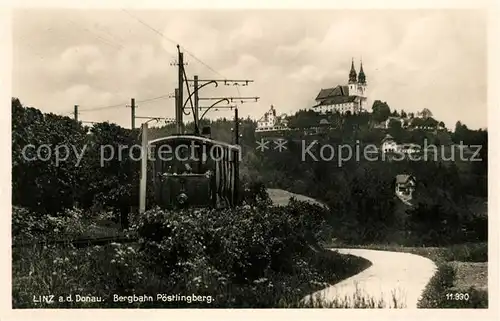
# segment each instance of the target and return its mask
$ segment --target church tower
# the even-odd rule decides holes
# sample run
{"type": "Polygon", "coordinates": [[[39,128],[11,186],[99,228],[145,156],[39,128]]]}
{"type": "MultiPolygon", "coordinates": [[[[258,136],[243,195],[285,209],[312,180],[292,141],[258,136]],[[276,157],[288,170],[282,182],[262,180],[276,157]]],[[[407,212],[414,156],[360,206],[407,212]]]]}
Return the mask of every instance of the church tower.
{"type": "Polygon", "coordinates": [[[357,90],[357,94],[360,98],[360,108],[362,109],[366,109],[366,103],[367,99],[366,94],[366,86],[367,88],[366,76],[364,72],[363,67],[362,60],[360,63],[360,71],[358,77],[357,90]]]}
{"type": "Polygon", "coordinates": [[[348,87],[349,89],[349,95],[353,96],[356,95],[357,95],[357,82],[358,84],[357,78],[357,74],[354,65],[354,60],[352,60],[351,69],[349,75],[348,87]]]}

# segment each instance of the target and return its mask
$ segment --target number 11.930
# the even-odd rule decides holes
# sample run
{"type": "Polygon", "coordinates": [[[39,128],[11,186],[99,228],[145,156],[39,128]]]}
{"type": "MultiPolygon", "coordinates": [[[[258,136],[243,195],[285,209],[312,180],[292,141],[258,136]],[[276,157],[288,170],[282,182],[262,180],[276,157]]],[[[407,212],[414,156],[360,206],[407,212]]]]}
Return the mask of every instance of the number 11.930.
{"type": "Polygon", "coordinates": [[[446,299],[449,300],[466,301],[470,300],[469,299],[469,294],[467,293],[447,293],[446,295],[446,299]]]}

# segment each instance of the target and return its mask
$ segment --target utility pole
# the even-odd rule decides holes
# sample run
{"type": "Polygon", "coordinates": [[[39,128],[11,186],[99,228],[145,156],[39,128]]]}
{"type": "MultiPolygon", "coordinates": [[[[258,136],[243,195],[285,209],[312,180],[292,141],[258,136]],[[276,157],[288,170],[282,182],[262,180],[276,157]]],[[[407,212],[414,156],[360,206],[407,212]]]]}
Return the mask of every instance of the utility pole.
{"type": "Polygon", "coordinates": [[[177,88],[175,88],[175,114],[176,126],[176,130],[177,134],[181,134],[181,130],[180,123],[181,122],[180,117],[181,117],[179,114],[183,113],[179,107],[179,89],[177,88]]]}
{"type": "Polygon", "coordinates": [[[194,116],[195,131],[195,135],[199,135],[200,134],[199,127],[199,104],[198,85],[198,75],[195,75],[194,78],[194,113],[193,118],[194,116]]]}
{"type": "Polygon", "coordinates": [[[180,50],[180,46],[178,45],[177,44],[178,52],[178,93],[177,104],[176,104],[178,111],[178,120],[179,134],[183,134],[183,104],[184,102],[183,98],[184,70],[184,59],[183,54],[180,50]]]}
{"type": "Polygon", "coordinates": [[[140,185],[139,198],[140,196],[139,203],[139,213],[142,214],[145,212],[146,204],[147,180],[147,171],[148,149],[148,126],[147,122],[141,125],[142,137],[141,171],[140,185]]]}
{"type": "Polygon", "coordinates": [[[135,103],[135,99],[133,98],[131,98],[131,127],[133,131],[135,128],[135,109],[136,107],[135,103]]]}
{"type": "Polygon", "coordinates": [[[238,109],[236,106],[235,111],[235,145],[239,145],[239,120],[238,113],[238,109]]]}
{"type": "Polygon", "coordinates": [[[77,124],[78,122],[78,105],[74,105],[74,119],[77,124]]]}
{"type": "Polygon", "coordinates": [[[235,111],[235,144],[238,148],[239,146],[238,154],[235,160],[234,161],[235,167],[235,171],[236,175],[234,177],[235,183],[234,181],[235,190],[234,188],[235,194],[235,200],[238,206],[239,204],[239,162],[241,155],[242,151],[240,146],[239,145],[239,124],[238,109],[236,106],[235,111]]]}

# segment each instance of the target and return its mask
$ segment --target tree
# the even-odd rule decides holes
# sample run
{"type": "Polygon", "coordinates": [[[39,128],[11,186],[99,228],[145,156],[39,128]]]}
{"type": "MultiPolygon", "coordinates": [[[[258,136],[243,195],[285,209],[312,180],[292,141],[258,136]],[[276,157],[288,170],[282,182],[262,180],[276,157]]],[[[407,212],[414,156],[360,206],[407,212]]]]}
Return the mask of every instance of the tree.
{"type": "Polygon", "coordinates": [[[402,118],[407,118],[408,117],[407,113],[403,110],[401,110],[400,115],[402,118]]]}
{"type": "Polygon", "coordinates": [[[425,108],[420,112],[420,115],[424,118],[428,118],[433,116],[432,112],[429,109],[425,108]]]}
{"type": "Polygon", "coordinates": [[[401,122],[395,119],[391,119],[389,122],[388,126],[388,130],[389,134],[393,136],[396,140],[401,140],[403,137],[403,131],[401,122]]]}
{"type": "Polygon", "coordinates": [[[395,119],[391,119],[389,122],[388,128],[390,129],[401,128],[402,126],[401,127],[401,122],[395,119]]]}
{"type": "Polygon", "coordinates": [[[374,121],[378,122],[382,122],[387,120],[391,113],[390,108],[386,102],[383,102],[379,100],[375,100],[372,106],[372,116],[374,121]]]}
{"type": "Polygon", "coordinates": [[[458,121],[457,122],[455,126],[455,130],[452,136],[452,138],[453,142],[458,143],[462,141],[465,141],[467,134],[469,131],[466,125],[461,123],[462,122],[458,121]]]}
{"type": "Polygon", "coordinates": [[[423,126],[430,128],[436,128],[437,124],[438,126],[438,121],[431,117],[427,117],[429,118],[425,118],[423,122],[423,126]]]}

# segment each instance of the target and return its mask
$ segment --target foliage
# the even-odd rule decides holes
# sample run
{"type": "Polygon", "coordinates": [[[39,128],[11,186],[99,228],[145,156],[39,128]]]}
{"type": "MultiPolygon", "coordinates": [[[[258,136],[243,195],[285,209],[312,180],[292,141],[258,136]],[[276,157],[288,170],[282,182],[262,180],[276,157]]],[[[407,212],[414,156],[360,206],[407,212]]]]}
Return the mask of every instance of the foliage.
{"type": "Polygon", "coordinates": [[[137,232],[142,238],[141,244],[153,264],[160,267],[165,277],[172,277],[180,269],[185,268],[186,261],[193,257],[206,256],[210,258],[212,263],[217,269],[224,270],[237,282],[249,282],[264,276],[266,272],[276,267],[285,268],[284,262],[291,262],[294,255],[307,252],[310,245],[314,245],[316,241],[316,234],[324,219],[324,212],[312,205],[295,203],[288,207],[242,207],[235,210],[202,210],[166,211],[155,209],[147,212],[141,219],[137,227],[137,232]],[[228,226],[232,226],[230,230],[224,229],[228,226]]]}
{"type": "Polygon", "coordinates": [[[372,114],[373,120],[377,122],[381,122],[386,121],[391,114],[390,108],[386,102],[383,102],[379,100],[375,100],[372,106],[372,114]]]}
{"type": "Polygon", "coordinates": [[[41,213],[53,213],[72,206],[78,200],[80,191],[79,187],[82,181],[82,177],[75,151],[80,153],[84,144],[86,131],[84,127],[78,126],[69,118],[50,114],[43,114],[35,108],[22,107],[18,99],[12,99],[12,200],[14,204],[29,208],[41,213]],[[66,161],[56,162],[56,152],[61,159],[67,157],[66,161]]]}
{"type": "MultiPolygon", "coordinates": [[[[14,308],[55,308],[60,307],[69,308],[82,307],[86,308],[105,307],[120,308],[120,303],[113,302],[113,294],[127,295],[143,288],[148,289],[149,284],[144,284],[148,280],[134,247],[120,244],[112,244],[104,247],[96,246],[82,249],[78,249],[68,245],[57,246],[49,245],[34,245],[30,247],[15,248],[13,255],[13,270],[12,303],[14,308]],[[55,302],[51,304],[34,302],[34,293],[47,293],[55,295],[55,302]],[[95,303],[75,302],[76,295],[100,297],[108,303],[95,303]],[[58,302],[59,295],[66,298],[70,293],[73,297],[73,302],[58,302]]],[[[149,282],[155,282],[154,278],[149,282]]]]}
{"type": "MultiPolygon", "coordinates": [[[[15,307],[47,307],[33,302],[33,292],[60,295],[77,294],[98,296],[106,301],[97,304],[87,303],[55,303],[48,307],[112,307],[116,308],[159,307],[273,307],[298,306],[301,298],[334,282],[357,273],[370,265],[366,260],[320,249],[317,244],[321,238],[322,225],[326,214],[322,208],[311,204],[292,201],[291,205],[285,207],[245,206],[234,211],[226,210],[185,210],[181,212],[171,212],[154,209],[139,218],[137,226],[132,229],[141,237],[138,244],[100,246],[78,249],[71,246],[39,246],[15,247],[13,255],[13,303],[15,307]],[[113,302],[112,295],[139,295],[157,293],[193,293],[210,296],[216,300],[209,305],[205,302],[151,302],[143,303],[113,302]]],[[[49,228],[44,233],[53,233],[49,228]]]]}
{"type": "Polygon", "coordinates": [[[445,264],[438,267],[438,271],[436,273],[431,279],[418,303],[418,308],[488,308],[488,292],[483,290],[478,290],[473,287],[466,289],[458,289],[454,287],[456,272],[452,266],[445,264]],[[464,294],[466,293],[470,296],[468,300],[453,298],[455,294],[464,294]]]}
{"type": "Polygon", "coordinates": [[[488,226],[487,221],[487,217],[481,216],[471,215],[466,209],[460,208],[442,192],[438,192],[433,198],[429,196],[423,200],[407,211],[408,215],[407,229],[418,235],[418,244],[427,246],[438,245],[446,245],[467,242],[476,242],[487,241],[487,232],[488,226]]]}
{"type": "Polygon", "coordinates": [[[13,206],[12,211],[12,239],[14,244],[37,242],[52,240],[67,240],[84,235],[87,231],[88,226],[84,224],[85,215],[80,209],[67,209],[53,216],[48,214],[42,215],[25,208],[13,206]]]}
{"type": "Polygon", "coordinates": [[[113,124],[105,123],[96,124],[91,128],[84,127],[69,118],[50,114],[43,114],[35,108],[23,107],[18,99],[12,98],[12,174],[13,204],[24,207],[41,214],[55,214],[76,205],[85,209],[93,208],[97,203],[102,209],[108,207],[118,209],[122,214],[128,214],[130,206],[134,206],[138,199],[137,190],[140,163],[130,158],[139,159],[138,132],[133,132],[113,124]],[[47,149],[41,148],[38,156],[35,150],[43,145],[47,145],[47,149]],[[59,162],[55,157],[59,151],[59,162]],[[119,147],[125,145],[125,150],[119,147]]]}

